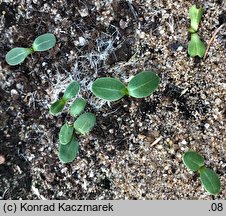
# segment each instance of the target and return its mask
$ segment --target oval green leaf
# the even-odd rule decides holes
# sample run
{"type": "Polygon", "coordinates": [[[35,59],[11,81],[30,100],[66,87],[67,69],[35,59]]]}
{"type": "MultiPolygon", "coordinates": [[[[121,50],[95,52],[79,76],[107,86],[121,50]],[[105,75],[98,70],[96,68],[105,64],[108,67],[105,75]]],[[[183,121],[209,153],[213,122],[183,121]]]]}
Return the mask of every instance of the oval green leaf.
{"type": "Polygon", "coordinates": [[[56,42],[56,38],[53,34],[49,33],[48,33],[41,35],[37,37],[34,41],[32,45],[33,50],[36,51],[45,51],[50,49],[55,46],[56,42]]]}
{"type": "Polygon", "coordinates": [[[117,79],[104,77],[105,78],[99,78],[94,81],[92,85],[92,91],[95,96],[101,99],[109,101],[115,101],[120,99],[126,94],[127,90],[125,86],[122,82],[117,79]]]}
{"type": "Polygon", "coordinates": [[[211,169],[204,167],[203,167],[199,170],[200,176],[200,177],[202,184],[207,192],[208,192],[213,195],[215,195],[219,193],[221,188],[220,180],[216,173],[211,169]]]}
{"type": "Polygon", "coordinates": [[[84,135],[88,133],[92,130],[95,125],[96,121],[96,118],[94,114],[92,113],[87,112],[79,116],[75,122],[74,123],[74,127],[76,131],[84,135]]]}
{"type": "Polygon", "coordinates": [[[73,126],[71,126],[66,123],[61,127],[59,135],[59,139],[61,144],[64,145],[68,144],[71,140],[73,136],[74,129],[73,126]]]}
{"type": "Polygon", "coordinates": [[[83,98],[80,98],[76,99],[73,103],[70,108],[70,115],[75,117],[79,115],[84,111],[86,104],[86,100],[83,99],[83,98]]]}
{"type": "Polygon", "coordinates": [[[68,163],[73,161],[76,157],[78,153],[79,147],[79,143],[76,138],[73,137],[70,142],[66,145],[62,145],[60,142],[59,146],[59,149],[58,156],[61,162],[64,163],[68,163]]]}
{"type": "Polygon", "coordinates": [[[80,86],[78,82],[76,81],[72,81],[68,86],[65,91],[63,97],[64,100],[67,101],[77,96],[78,93],[80,89],[80,86]]]}
{"type": "Polygon", "coordinates": [[[203,165],[204,167],[204,159],[201,155],[194,151],[189,151],[185,153],[184,153],[183,157],[183,161],[186,167],[192,171],[198,171],[203,165]]]}
{"type": "Polygon", "coordinates": [[[128,90],[128,95],[129,95],[136,98],[141,98],[146,97],[152,94],[157,88],[159,86],[160,80],[159,76],[154,72],[152,71],[144,71],[134,76],[130,81],[127,88],[128,90]]]}
{"type": "Polygon", "coordinates": [[[200,39],[198,35],[198,34],[195,33],[191,35],[191,39],[188,45],[188,53],[191,57],[198,56],[201,58],[204,56],[206,49],[205,45],[204,44],[200,39]]]}
{"type": "Polygon", "coordinates": [[[28,48],[17,47],[12,49],[6,54],[6,58],[5,58],[7,63],[12,66],[17,65],[24,61],[27,56],[32,53],[32,49],[28,48]]]}
{"type": "Polygon", "coordinates": [[[56,115],[60,113],[63,109],[65,105],[66,102],[65,101],[61,99],[62,100],[58,100],[53,103],[50,107],[50,112],[52,115],[56,115]]]}
{"type": "Polygon", "coordinates": [[[189,14],[191,22],[191,26],[190,24],[191,27],[190,32],[195,33],[193,32],[197,32],[199,24],[201,20],[201,18],[203,14],[204,10],[201,8],[198,9],[196,6],[197,5],[193,5],[189,10],[189,14]]]}

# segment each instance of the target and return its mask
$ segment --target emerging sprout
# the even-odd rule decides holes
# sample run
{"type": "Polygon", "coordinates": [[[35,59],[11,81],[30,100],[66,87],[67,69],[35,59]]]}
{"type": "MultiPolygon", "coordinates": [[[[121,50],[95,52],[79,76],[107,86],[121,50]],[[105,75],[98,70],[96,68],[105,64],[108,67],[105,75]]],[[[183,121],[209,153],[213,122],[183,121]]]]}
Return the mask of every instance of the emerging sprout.
{"type": "Polygon", "coordinates": [[[66,103],[66,101],[62,100],[58,100],[54,102],[50,107],[50,113],[55,116],[56,115],[60,113],[60,111],[61,113],[66,103]]]}
{"type": "Polygon", "coordinates": [[[191,57],[198,56],[201,58],[204,56],[206,48],[204,44],[200,39],[200,38],[197,33],[195,33],[191,35],[191,39],[188,46],[188,53],[191,57]]]}
{"type": "Polygon", "coordinates": [[[70,108],[70,115],[75,117],[79,115],[84,111],[86,104],[86,100],[83,99],[83,98],[80,98],[76,99],[73,103],[70,108]]]}
{"type": "Polygon", "coordinates": [[[61,144],[64,145],[68,144],[71,140],[73,136],[74,129],[73,126],[71,126],[66,123],[61,127],[59,135],[59,139],[61,144]]]}
{"type": "Polygon", "coordinates": [[[59,100],[55,101],[50,107],[50,112],[52,115],[56,115],[60,113],[63,109],[65,105],[68,101],[69,100],[77,96],[78,93],[80,89],[79,83],[76,81],[72,81],[68,86],[65,91],[63,97],[59,100]]]}
{"type": "Polygon", "coordinates": [[[54,35],[50,33],[46,33],[48,34],[44,34],[37,37],[33,43],[31,48],[27,48],[17,47],[10,50],[6,55],[6,61],[9,65],[14,66],[19,64],[23,62],[28,55],[34,52],[39,51],[44,51],[48,50],[53,47],[54,47],[56,43],[56,39],[54,35]]]}
{"type": "Polygon", "coordinates": [[[204,160],[202,156],[196,152],[192,151],[187,151],[183,156],[183,161],[187,168],[193,171],[198,171],[200,175],[201,182],[206,191],[213,195],[219,194],[221,186],[219,178],[216,173],[212,170],[208,168],[206,168],[204,164],[204,160]]]}
{"type": "Polygon", "coordinates": [[[77,120],[74,122],[74,126],[73,124],[75,130],[80,133],[84,135],[88,133],[92,130],[95,125],[96,121],[96,118],[94,114],[87,112],[83,114],[78,117],[77,120]]]}
{"type": "Polygon", "coordinates": [[[64,145],[60,143],[59,146],[58,156],[61,162],[64,163],[68,163],[73,161],[76,157],[78,153],[79,147],[79,143],[76,138],[73,137],[69,143],[65,145],[64,145]]]}
{"type": "MultiPolygon", "coordinates": [[[[79,148],[79,144],[75,136],[75,129],[79,133],[84,135],[90,132],[94,127],[96,122],[96,118],[94,114],[87,112],[80,115],[84,110],[86,105],[86,101],[82,98],[78,98],[73,103],[70,108],[70,112],[71,116],[75,117],[79,116],[74,122],[72,126],[66,123],[61,127],[59,134],[59,146],[58,157],[62,163],[68,163],[73,161],[76,157],[78,153],[79,148]]],[[[50,114],[56,115],[62,111],[66,103],[73,98],[76,97],[80,89],[80,84],[76,81],[72,81],[68,86],[65,91],[63,97],[59,100],[55,101],[50,107],[50,114]]]]}
{"type": "Polygon", "coordinates": [[[190,26],[189,31],[191,34],[191,39],[188,45],[188,54],[192,57],[198,56],[201,58],[204,56],[206,48],[204,44],[200,39],[200,38],[197,33],[199,24],[204,11],[202,8],[198,9],[197,9],[196,5],[193,5],[189,10],[189,14],[191,22],[190,26]]]}
{"type": "Polygon", "coordinates": [[[160,82],[160,79],[157,74],[152,71],[143,71],[132,78],[127,87],[120,81],[114,78],[100,78],[94,81],[93,85],[92,86],[92,91],[94,95],[102,99],[109,101],[115,101],[121,99],[123,96],[128,95],[137,98],[142,98],[151,95],[157,88],[160,82]]]}
{"type": "Polygon", "coordinates": [[[189,10],[189,14],[191,22],[190,29],[188,30],[192,33],[194,33],[198,31],[198,27],[201,20],[201,18],[203,14],[204,10],[201,8],[198,9],[196,6],[197,5],[193,5],[189,10]]]}

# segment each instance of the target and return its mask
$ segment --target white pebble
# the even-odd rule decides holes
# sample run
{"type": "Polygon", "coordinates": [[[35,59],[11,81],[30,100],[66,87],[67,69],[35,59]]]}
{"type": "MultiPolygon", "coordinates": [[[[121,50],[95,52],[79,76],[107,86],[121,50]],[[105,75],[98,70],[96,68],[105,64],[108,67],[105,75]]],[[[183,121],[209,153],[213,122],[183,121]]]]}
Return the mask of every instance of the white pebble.
{"type": "Polygon", "coordinates": [[[17,90],[13,89],[11,91],[11,96],[18,95],[18,94],[17,90]]]}
{"type": "Polygon", "coordinates": [[[86,41],[84,37],[79,37],[79,44],[80,46],[84,46],[86,43],[86,41]]]}
{"type": "Polygon", "coordinates": [[[203,126],[207,129],[208,129],[210,125],[207,123],[203,126]]]}
{"type": "Polygon", "coordinates": [[[186,140],[182,140],[181,144],[186,145],[187,143],[187,141],[186,140]]]}
{"type": "Polygon", "coordinates": [[[183,50],[183,46],[179,46],[177,49],[177,51],[182,51],[183,50]]]}

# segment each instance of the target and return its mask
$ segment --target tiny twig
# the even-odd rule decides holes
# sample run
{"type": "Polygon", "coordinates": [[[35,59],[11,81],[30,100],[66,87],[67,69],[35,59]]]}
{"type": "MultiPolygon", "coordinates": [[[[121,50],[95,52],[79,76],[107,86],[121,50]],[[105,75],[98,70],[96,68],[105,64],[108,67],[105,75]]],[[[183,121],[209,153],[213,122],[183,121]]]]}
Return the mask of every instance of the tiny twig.
{"type": "Polygon", "coordinates": [[[32,185],[31,189],[34,194],[40,199],[42,200],[46,200],[46,198],[40,194],[38,189],[32,185]]]}
{"type": "Polygon", "coordinates": [[[163,137],[161,136],[155,140],[151,145],[151,147],[152,147],[158,143],[163,137]]]}
{"type": "Polygon", "coordinates": [[[129,2],[126,3],[128,4],[131,11],[135,20],[139,19],[138,18],[137,12],[135,10],[133,5],[129,2]]]}
{"type": "Polygon", "coordinates": [[[223,24],[219,26],[215,31],[213,35],[210,40],[209,39],[208,45],[203,58],[205,60],[207,56],[208,51],[216,36],[218,32],[222,29],[225,24],[223,24]]]}
{"type": "Polygon", "coordinates": [[[6,189],[3,194],[1,198],[1,199],[5,199],[6,194],[9,192],[9,189],[6,189]]]}
{"type": "Polygon", "coordinates": [[[188,90],[188,88],[185,89],[181,92],[180,97],[185,94],[188,90]]]}

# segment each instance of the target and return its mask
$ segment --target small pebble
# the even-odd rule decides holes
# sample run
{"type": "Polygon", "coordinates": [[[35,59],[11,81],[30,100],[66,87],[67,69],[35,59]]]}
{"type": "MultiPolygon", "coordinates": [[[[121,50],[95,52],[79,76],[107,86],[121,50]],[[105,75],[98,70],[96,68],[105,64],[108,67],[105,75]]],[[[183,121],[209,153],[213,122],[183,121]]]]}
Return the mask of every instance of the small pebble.
{"type": "Polygon", "coordinates": [[[5,162],[5,157],[2,155],[0,155],[0,165],[4,164],[5,162]]]}

